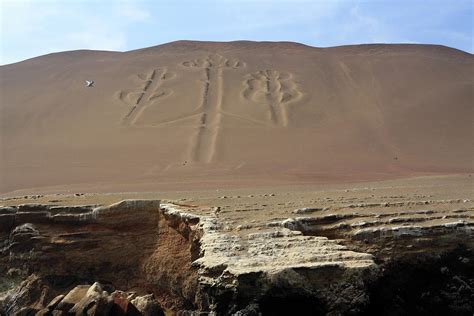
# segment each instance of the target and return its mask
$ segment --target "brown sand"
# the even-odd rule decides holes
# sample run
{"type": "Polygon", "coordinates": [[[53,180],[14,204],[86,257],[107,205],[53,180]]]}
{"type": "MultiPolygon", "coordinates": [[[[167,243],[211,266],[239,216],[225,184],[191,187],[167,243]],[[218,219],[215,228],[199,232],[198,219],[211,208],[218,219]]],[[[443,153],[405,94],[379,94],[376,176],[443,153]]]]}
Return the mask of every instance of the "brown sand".
{"type": "Polygon", "coordinates": [[[52,54],[0,67],[0,193],[11,195],[24,192],[111,191],[144,191],[236,187],[334,183],[386,179],[425,175],[473,172],[474,59],[471,54],[445,47],[426,45],[362,45],[320,49],[293,43],[266,43],[244,42],[218,43],[180,41],[150,48],[122,53],[93,51],[77,51],[52,54]],[[95,88],[86,88],[83,80],[95,80],[95,88]]]}
{"type": "MultiPolygon", "coordinates": [[[[0,204],[4,206],[34,203],[60,205],[108,205],[127,199],[161,199],[164,204],[169,202],[179,205],[197,215],[215,216],[213,209],[220,206],[219,219],[227,224],[229,229],[236,230],[238,225],[249,226],[246,230],[252,229],[263,230],[268,229],[267,224],[272,221],[301,216],[318,216],[322,214],[330,214],[361,213],[354,221],[373,220],[380,215],[400,216],[401,212],[410,217],[421,216],[416,212],[430,210],[429,216],[424,216],[425,223],[459,220],[460,216],[454,217],[448,215],[461,214],[467,215],[461,218],[470,224],[474,219],[474,177],[467,175],[450,175],[446,176],[429,176],[359,183],[281,186],[273,187],[253,187],[211,190],[204,190],[114,193],[85,193],[75,192],[58,194],[30,195],[0,198],[0,204]],[[307,207],[312,208],[317,207],[325,210],[307,214],[295,214],[294,210],[307,207]]],[[[422,225],[421,221],[416,225],[422,225]]]]}

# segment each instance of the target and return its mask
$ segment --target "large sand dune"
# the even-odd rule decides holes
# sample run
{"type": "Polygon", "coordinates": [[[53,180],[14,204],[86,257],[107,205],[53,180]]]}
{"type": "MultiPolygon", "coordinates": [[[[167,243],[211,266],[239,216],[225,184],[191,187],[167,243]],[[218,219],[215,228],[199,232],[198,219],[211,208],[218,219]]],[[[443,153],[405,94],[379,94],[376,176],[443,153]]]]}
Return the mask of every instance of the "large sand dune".
{"type": "Polygon", "coordinates": [[[337,47],[320,49],[293,43],[266,43],[244,42],[218,43],[181,41],[129,52],[75,51],[52,54],[0,67],[1,89],[0,116],[0,193],[22,190],[66,190],[71,187],[86,190],[145,190],[290,183],[317,183],[382,179],[437,173],[464,173],[473,171],[474,59],[471,54],[442,46],[420,45],[366,45],[337,47]],[[85,79],[95,80],[95,88],[85,88],[85,79]]]}

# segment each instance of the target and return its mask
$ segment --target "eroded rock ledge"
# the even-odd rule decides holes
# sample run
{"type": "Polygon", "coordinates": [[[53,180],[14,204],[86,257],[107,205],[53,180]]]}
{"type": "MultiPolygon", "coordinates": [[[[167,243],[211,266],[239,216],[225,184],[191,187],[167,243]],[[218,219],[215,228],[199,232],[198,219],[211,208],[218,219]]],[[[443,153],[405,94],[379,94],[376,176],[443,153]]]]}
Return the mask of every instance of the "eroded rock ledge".
{"type": "Polygon", "coordinates": [[[424,221],[404,219],[403,213],[361,222],[355,211],[348,215],[320,214],[321,209],[316,208],[295,213],[309,215],[273,222],[253,230],[228,229],[216,216],[199,216],[182,207],[153,200],[127,200],[108,206],[89,205],[68,207],[36,204],[0,208],[0,314],[15,315],[154,315],[161,313],[191,315],[199,312],[221,315],[283,315],[289,313],[303,315],[326,314],[330,315],[376,313],[390,306],[402,313],[417,304],[415,312],[427,313],[435,309],[461,315],[472,313],[474,293],[474,266],[471,211],[459,212],[463,217],[429,218],[430,214],[420,214],[424,221]],[[401,219],[389,223],[392,217],[401,219]],[[399,292],[401,286],[406,293],[399,292]]]}

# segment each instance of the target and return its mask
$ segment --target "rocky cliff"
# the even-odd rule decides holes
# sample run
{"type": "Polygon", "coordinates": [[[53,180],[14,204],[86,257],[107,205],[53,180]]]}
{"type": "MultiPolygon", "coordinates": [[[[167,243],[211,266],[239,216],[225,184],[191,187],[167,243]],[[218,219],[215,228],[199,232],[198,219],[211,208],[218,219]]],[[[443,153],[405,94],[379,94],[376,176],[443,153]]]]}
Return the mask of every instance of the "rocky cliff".
{"type": "Polygon", "coordinates": [[[268,221],[264,226],[233,229],[221,220],[218,207],[212,214],[204,215],[193,208],[151,200],[127,200],[108,206],[87,205],[77,206],[59,206],[40,204],[26,204],[0,208],[0,315],[154,315],[167,314],[194,315],[200,313],[216,315],[306,315],[377,314],[391,312],[395,314],[420,313],[470,315],[474,309],[473,209],[460,207],[456,212],[441,215],[436,212],[407,211],[380,216],[363,213],[360,209],[385,207],[381,205],[355,205],[335,214],[328,214],[329,209],[307,208],[294,210],[294,217],[279,221],[268,221]]]}

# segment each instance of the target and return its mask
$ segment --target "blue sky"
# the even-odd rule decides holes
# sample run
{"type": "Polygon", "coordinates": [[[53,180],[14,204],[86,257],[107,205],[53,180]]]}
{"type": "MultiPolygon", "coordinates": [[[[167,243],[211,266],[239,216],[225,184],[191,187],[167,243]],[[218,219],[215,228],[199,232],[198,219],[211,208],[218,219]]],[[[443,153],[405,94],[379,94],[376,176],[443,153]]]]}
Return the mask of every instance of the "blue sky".
{"type": "Polygon", "coordinates": [[[226,41],[244,39],[248,40],[293,41],[320,47],[364,43],[426,43],[446,45],[473,53],[473,12],[474,0],[364,0],[227,0],[213,1],[209,0],[161,1],[39,0],[0,0],[0,64],[6,64],[53,52],[80,49],[90,49],[123,51],[152,46],[180,39],[226,41]]]}

